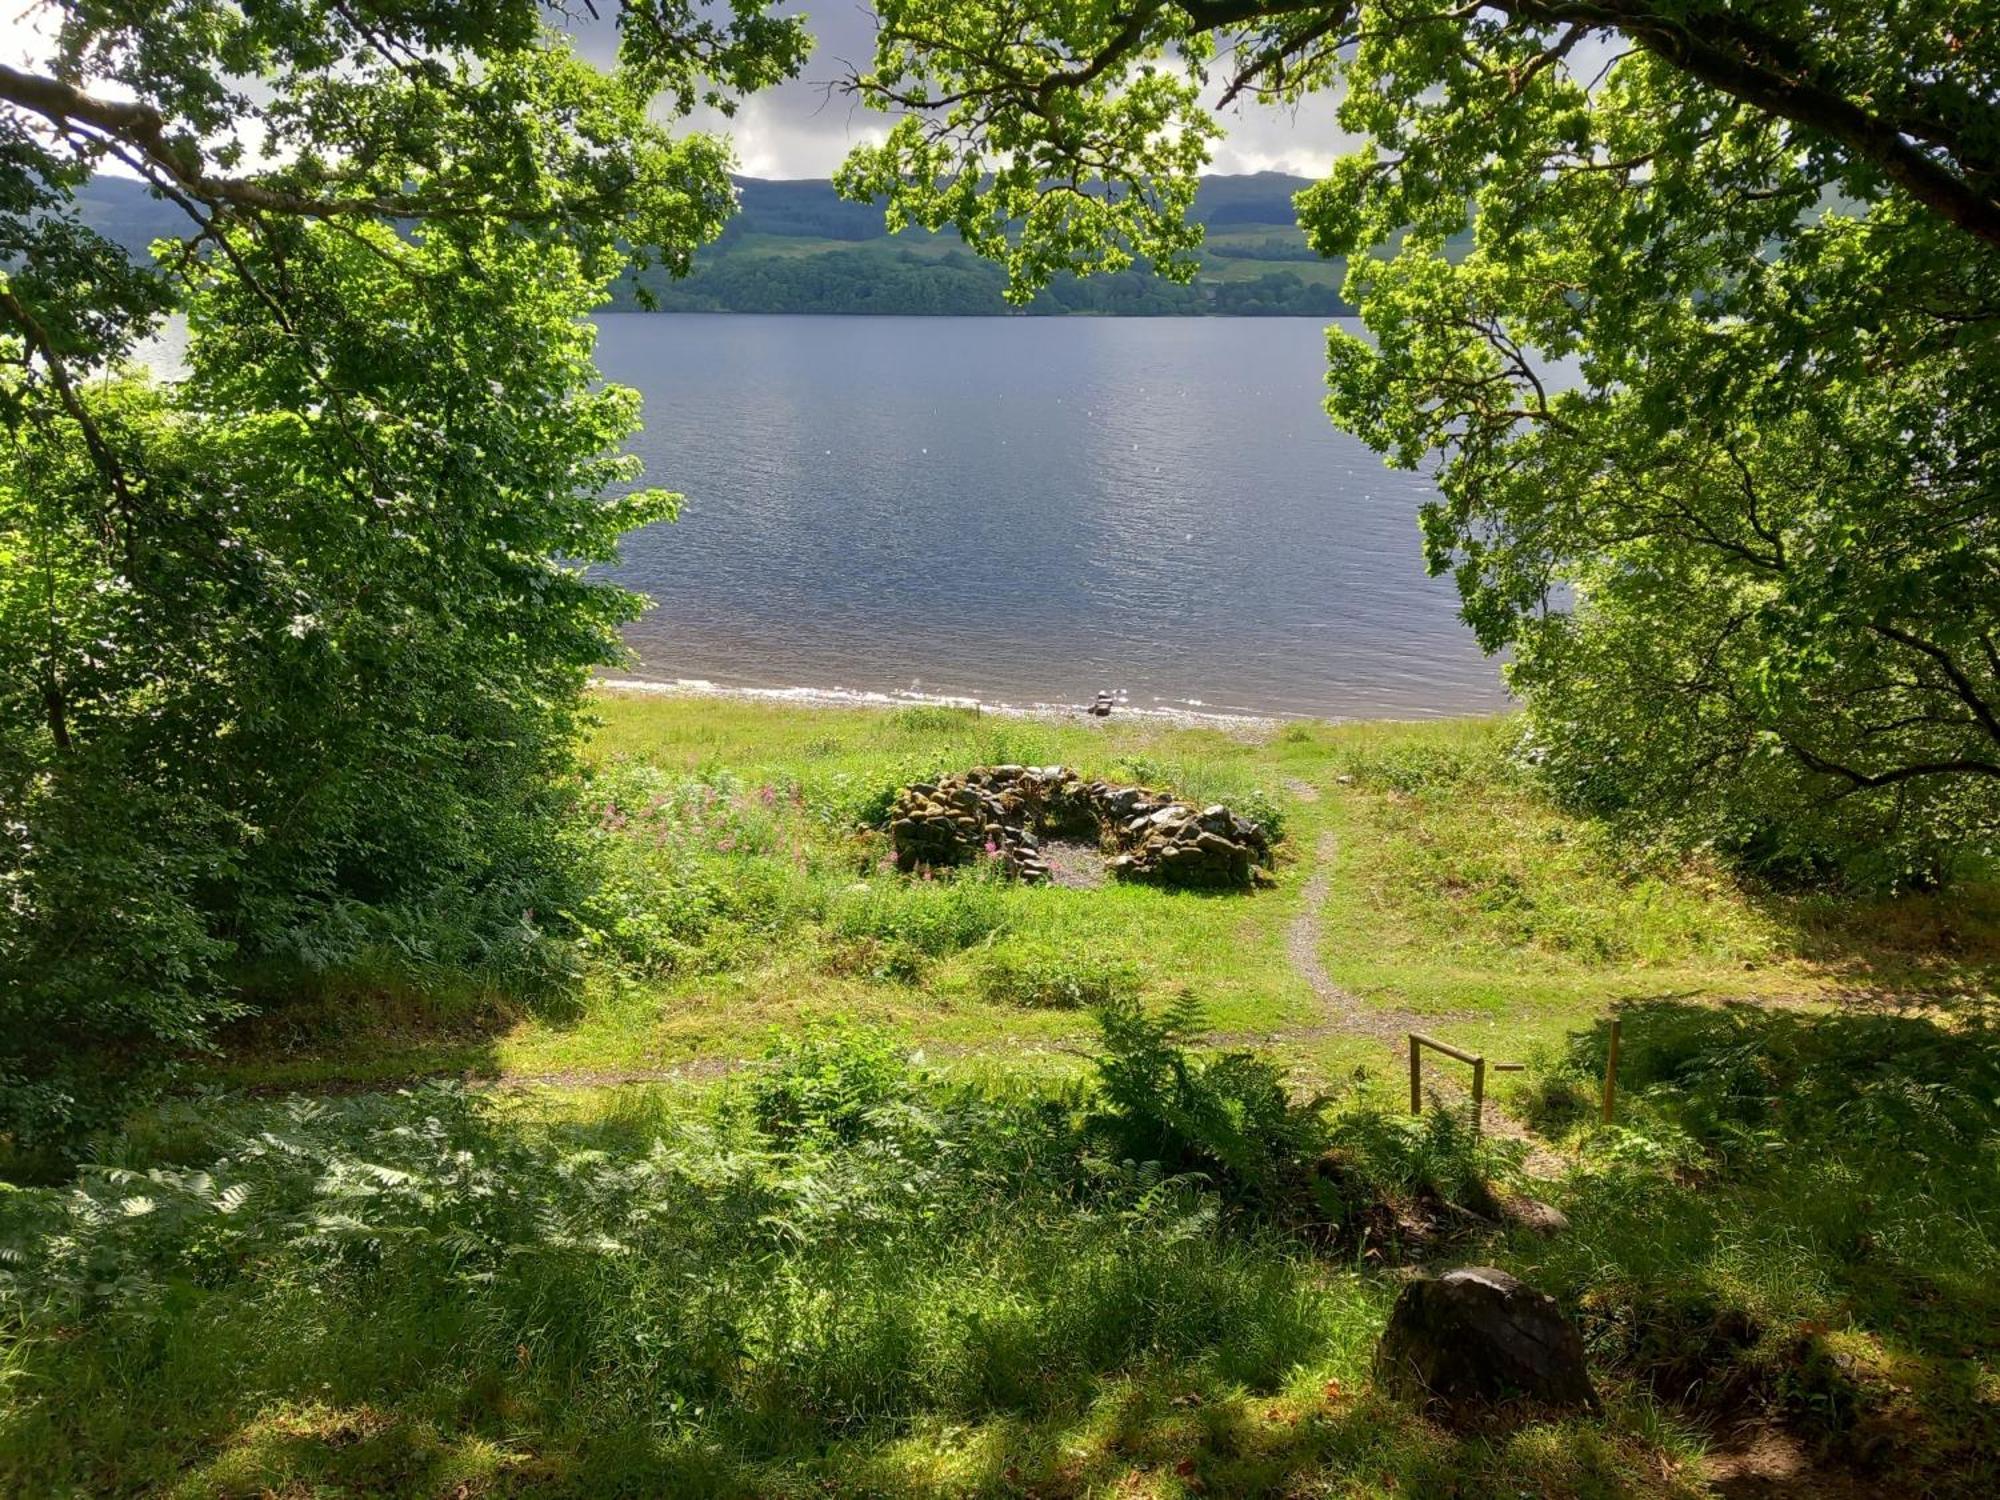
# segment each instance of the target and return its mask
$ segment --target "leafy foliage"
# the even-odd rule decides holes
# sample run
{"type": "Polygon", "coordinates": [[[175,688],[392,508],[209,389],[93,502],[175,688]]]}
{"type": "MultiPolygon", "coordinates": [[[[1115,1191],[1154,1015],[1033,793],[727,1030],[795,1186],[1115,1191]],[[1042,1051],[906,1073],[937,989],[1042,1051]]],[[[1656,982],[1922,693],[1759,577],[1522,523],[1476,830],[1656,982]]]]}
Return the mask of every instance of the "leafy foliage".
{"type": "Polygon", "coordinates": [[[750,1082],[749,1096],[754,1118],[762,1131],[780,1142],[853,1141],[870,1129],[884,1111],[911,1098],[914,1081],[901,1050],[882,1032],[855,1028],[836,1021],[810,1026],[798,1035],[775,1034],[765,1054],[769,1067],[750,1082]]]}
{"type": "Polygon", "coordinates": [[[1113,1001],[1096,1012],[1104,1048],[1094,1063],[1103,1103],[1093,1122],[1109,1150],[1122,1158],[1155,1163],[1168,1174],[1196,1174],[1212,1182],[1231,1201],[1274,1215],[1295,1214],[1311,1203],[1311,1167],[1328,1138],[1322,1100],[1299,1104],[1287,1092],[1281,1072],[1267,1059],[1238,1051],[1197,1059],[1185,1049],[1202,1028],[1199,1004],[1185,997],[1156,1017],[1131,1000],[1113,1001]]]}
{"type": "Polygon", "coordinates": [[[1330,413],[1401,467],[1436,462],[1440,497],[1422,517],[1430,567],[1455,575],[1467,619],[1489,651],[1509,650],[1547,774],[1578,805],[1803,874],[1840,867],[1878,886],[1933,880],[1994,849],[2000,825],[2000,560],[1991,531],[2000,277],[1995,32],[1950,5],[1651,3],[1576,5],[1525,0],[1434,13],[1391,3],[969,7],[914,0],[886,7],[874,69],[851,81],[862,98],[908,116],[847,164],[843,188],[887,200],[890,222],[957,223],[971,245],[1005,264],[1019,298],[1058,272],[1115,269],[1137,254],[1185,276],[1198,238],[1180,215],[1214,129],[1200,89],[1216,73],[1223,99],[1327,97],[1358,147],[1298,199],[1300,222],[1321,254],[1343,257],[1368,334],[1330,334],[1330,413]],[[1002,210],[1024,223],[1012,240],[979,231],[1002,210]],[[1471,253],[1446,254],[1469,225],[1471,253]]]}
{"type": "Polygon", "coordinates": [[[1509,1179],[1518,1168],[1519,1146],[1484,1139],[1458,1110],[1435,1109],[1416,1119],[1361,1101],[1335,1114],[1331,1093],[1299,1099],[1272,1058],[1240,1050],[1195,1057],[1187,1047],[1202,1029],[1199,1006],[1185,997],[1157,1016],[1128,999],[1103,1005],[1096,1013],[1103,1043],[1094,1060],[1098,1100],[1086,1128],[1113,1158],[1147,1163],[1159,1172],[1206,1182],[1237,1215],[1322,1235],[1328,1231],[1346,1236],[1359,1249],[1374,1234],[1395,1235],[1397,1207],[1448,1205],[1472,1217],[1493,1212],[1496,1185],[1509,1179]]]}
{"type": "Polygon", "coordinates": [[[588,840],[572,816],[582,688],[641,601],[584,576],[630,527],[673,514],[674,497],[650,489],[604,498],[637,476],[618,448],[637,420],[634,395],[597,383],[585,315],[624,268],[657,264],[678,275],[732,209],[726,144],[710,136],[669,137],[646,113],[657,96],[682,112],[789,74],[803,57],[800,25],[742,4],[721,21],[685,7],[628,7],[616,69],[592,69],[519,0],[485,7],[66,6],[50,75],[6,70],[0,89],[0,807],[0,1132],[66,1131],[87,1116],[104,1043],[196,1045],[238,1008],[231,977],[242,961],[324,970],[376,949],[503,974],[528,992],[562,983],[573,969],[562,943],[586,894],[588,840]],[[143,267],[81,221],[77,199],[98,165],[115,159],[176,209],[184,236],[143,267]],[[186,378],[160,385],[119,366],[168,310],[187,320],[186,378]],[[243,170],[250,144],[277,166],[243,170]]]}

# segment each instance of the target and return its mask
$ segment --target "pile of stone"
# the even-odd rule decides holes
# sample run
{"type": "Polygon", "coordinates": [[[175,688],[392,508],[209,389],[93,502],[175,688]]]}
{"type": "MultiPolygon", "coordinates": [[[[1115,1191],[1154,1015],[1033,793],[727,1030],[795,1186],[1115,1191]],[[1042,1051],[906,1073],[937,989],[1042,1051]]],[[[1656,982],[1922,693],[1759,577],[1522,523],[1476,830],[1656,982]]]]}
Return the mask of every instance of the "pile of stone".
{"type": "Polygon", "coordinates": [[[904,871],[969,864],[982,858],[997,860],[1008,874],[1027,882],[1046,882],[1051,875],[1040,851],[1040,839],[1051,824],[1073,821],[1077,776],[1064,768],[1005,765],[975,769],[906,787],[891,809],[889,828],[898,868],[904,871]]]}
{"type": "Polygon", "coordinates": [[[1051,875],[1040,845],[1045,838],[1088,839],[1110,855],[1108,870],[1118,878],[1192,887],[1237,887],[1269,882],[1274,849],[1264,828],[1218,804],[1202,809],[1147,788],[1083,780],[1067,768],[1006,765],[980,768],[907,787],[890,811],[889,828],[898,867],[906,872],[993,859],[1010,875],[1029,882],[1047,881],[1051,875]]]}
{"type": "MultiPolygon", "coordinates": [[[[1169,799],[1160,805],[1141,798],[1116,829],[1116,842],[1121,850],[1108,864],[1116,877],[1192,887],[1242,886],[1267,880],[1272,858],[1270,841],[1261,826],[1218,804],[1198,810],[1189,804],[1169,799]]],[[[1108,802],[1114,808],[1123,801],[1124,788],[1108,802]]]]}

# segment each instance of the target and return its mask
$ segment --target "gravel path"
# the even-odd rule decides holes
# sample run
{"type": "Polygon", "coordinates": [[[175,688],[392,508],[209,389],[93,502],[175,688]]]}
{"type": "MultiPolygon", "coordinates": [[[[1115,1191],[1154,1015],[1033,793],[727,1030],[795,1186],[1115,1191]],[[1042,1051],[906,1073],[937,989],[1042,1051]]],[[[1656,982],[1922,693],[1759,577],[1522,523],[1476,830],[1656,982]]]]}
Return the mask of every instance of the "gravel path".
{"type": "MultiPolygon", "coordinates": [[[[1302,893],[1301,907],[1286,931],[1289,961],[1317,998],[1325,1020],[1312,1027],[1286,1029],[1270,1034],[1269,1041],[1312,1041],[1345,1035],[1371,1037],[1389,1046],[1401,1067],[1408,1056],[1408,1035],[1413,1032],[1432,1033],[1466,1017],[1449,1014],[1420,1015],[1404,1010],[1371,1009],[1359,996],[1333,982],[1321,958],[1323,912],[1339,852],[1337,836],[1328,831],[1322,833],[1314,849],[1314,866],[1302,893]]],[[[1508,1115],[1490,1097],[1482,1102],[1481,1129],[1489,1135],[1519,1140],[1529,1149],[1524,1168],[1532,1177],[1547,1178],[1559,1175],[1564,1164],[1523,1124],[1508,1115]]],[[[1469,1087],[1460,1082],[1459,1064],[1435,1054],[1426,1058],[1425,1088],[1434,1107],[1467,1109],[1470,1103],[1469,1087]]]]}
{"type": "Polygon", "coordinates": [[[1330,831],[1321,834],[1314,851],[1314,866],[1302,892],[1301,907],[1286,931],[1286,948],[1291,965],[1312,991],[1325,1018],[1322,1029],[1329,1035],[1346,1034],[1373,1036],[1386,1041],[1399,1040],[1422,1023],[1410,1012],[1370,1010],[1361,998],[1333,982],[1320,957],[1323,908],[1330,892],[1333,869],[1339,853],[1337,837],[1330,831]]]}

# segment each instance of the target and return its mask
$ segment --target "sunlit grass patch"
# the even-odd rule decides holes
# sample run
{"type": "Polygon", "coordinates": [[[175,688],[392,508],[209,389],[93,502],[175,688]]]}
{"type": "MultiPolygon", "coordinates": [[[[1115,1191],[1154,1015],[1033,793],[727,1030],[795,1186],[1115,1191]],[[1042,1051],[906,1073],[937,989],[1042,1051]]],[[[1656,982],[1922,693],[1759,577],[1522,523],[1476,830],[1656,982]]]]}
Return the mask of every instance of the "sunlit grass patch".
{"type": "MultiPolygon", "coordinates": [[[[2000,909],[1983,886],[1877,902],[1757,890],[1710,861],[1630,851],[1548,806],[1513,758],[1508,721],[1287,726],[1257,738],[1129,720],[1057,724],[941,707],[858,710],[605,694],[590,804],[607,870],[582,974],[558,1001],[418,980],[399,968],[322,975],[232,1037],[220,1076],[269,1086],[330,1080],[394,1080],[434,1071],[480,1077],[643,1074],[752,1054],[765,1030],[842,1012],[886,1025],[941,1053],[1063,1048],[1082,1024],[1065,1005],[1128,988],[1154,1007],[1195,996],[1220,1032],[1264,1035],[1336,1026],[1287,951],[1326,834],[1334,850],[1318,927],[1324,968],[1374,1012],[1394,1012],[1494,1057],[1519,1061],[1630,1000],[1742,996],[1833,1004],[1846,994],[1903,986],[1960,1009],[1988,1002],[2000,953],[2000,909]],[[1232,800],[1284,828],[1276,892],[1206,896],[1115,884],[1094,890],[1018,888],[970,874],[926,880],[896,875],[876,819],[909,777],[993,760],[1072,764],[1087,773],[1167,781],[1188,797],[1232,800]]],[[[1341,1065],[1395,1066],[1386,1048],[1342,1050],[1341,1065]]],[[[1299,1059],[1337,1038],[1280,1043],[1299,1059]]],[[[1520,1084],[1510,1075],[1492,1085],[1503,1098],[1520,1084]]]]}
{"type": "Polygon", "coordinates": [[[1523,1044],[1547,1038],[1537,1020],[1570,1009],[1582,1020],[1619,1000],[1697,996],[1835,1000],[1844,994],[1889,989],[1961,1005],[1989,1001],[2000,966],[2000,912],[1993,887],[1977,883],[1885,900],[1793,892],[1748,882],[1711,856],[1626,848],[1606,829],[1554,810],[1511,756],[1512,737],[1504,720],[1423,729],[1358,726],[1330,750],[1337,791],[1323,813],[1339,840],[1339,865],[1325,917],[1325,959],[1333,976],[1366,995],[1421,1014],[1485,1013],[1523,1022],[1523,1044]]]}

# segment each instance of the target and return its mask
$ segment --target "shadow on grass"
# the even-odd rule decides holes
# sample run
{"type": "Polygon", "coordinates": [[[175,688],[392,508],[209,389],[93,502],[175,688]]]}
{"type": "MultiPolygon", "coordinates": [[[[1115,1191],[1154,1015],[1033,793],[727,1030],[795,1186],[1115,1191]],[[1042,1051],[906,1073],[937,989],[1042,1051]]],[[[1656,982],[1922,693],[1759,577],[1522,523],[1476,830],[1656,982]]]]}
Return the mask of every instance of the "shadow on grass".
{"type": "MultiPolygon", "coordinates": [[[[1578,1125],[1587,1168],[1571,1180],[1564,1201],[1573,1229],[1542,1256],[1547,1288],[1579,1306],[1596,1356],[1669,1400],[1728,1424],[1755,1415],[1783,1425],[1815,1459],[1860,1477],[1878,1494],[1994,1494],[2000,1483],[2000,1175],[1992,1147],[2000,1132],[2000,1028],[1983,1008],[1951,1016],[1849,1012],[1826,1014],[1656,1000],[1622,1007],[1619,1126],[1578,1125]]],[[[1574,1036],[1568,1068],[1580,1080],[1600,1074],[1607,1051],[1607,1027],[1574,1036]]]]}
{"type": "Polygon", "coordinates": [[[1530,1493],[1540,1497],[1679,1496],[1701,1494],[1700,1466],[1684,1443],[1666,1442],[1645,1411],[1615,1412],[1610,1419],[1531,1423],[1479,1433],[1454,1433],[1364,1389],[1350,1397],[1336,1380],[1262,1396],[1214,1381],[1185,1366],[1165,1366],[1094,1381],[1086,1402],[1038,1412],[979,1411],[929,1414],[832,1433],[804,1419],[788,1444],[747,1431],[719,1446],[716,1432],[665,1434],[657,1422],[633,1420],[585,1433],[536,1432],[527,1408],[489,1386],[482,1401],[507,1411],[456,1424],[376,1406],[306,1406],[255,1421],[224,1439],[221,1453],[189,1470],[182,1491],[191,1494],[482,1495],[752,1497],[859,1495],[891,1497],[1289,1496],[1307,1493],[1479,1497],[1530,1493]]]}
{"type": "Polygon", "coordinates": [[[935,1094],[902,1097],[846,1144],[773,1152],[762,1125],[669,1093],[622,1092],[582,1118],[435,1086],[402,1096],[257,1104],[233,1121],[190,1104],[178,1129],[130,1141],[119,1173],[0,1204],[0,1230],[24,1276],[9,1281],[8,1384],[0,1390],[0,1493],[677,1496],[1206,1494],[1661,1495],[1691,1493],[1687,1449],[1638,1402],[1611,1399],[1611,1419],[1455,1436],[1370,1393],[1365,1373],[1396,1279],[1320,1259],[1291,1236],[1213,1218],[1213,1200],[1193,1181],[1079,1155],[1061,1110],[935,1094]]]}
{"type": "Polygon", "coordinates": [[[244,987],[253,1012],[224,1030],[216,1039],[218,1055],[195,1059],[199,1071],[232,1085],[264,1090],[331,1085],[362,1089],[427,1076],[455,1076],[475,1081],[501,1076],[497,1041],[527,1018],[558,1028],[573,1024],[584,1014],[580,985],[554,986],[529,999],[498,985],[450,972],[422,980],[387,970],[356,969],[319,974],[267,970],[250,976],[244,987]]]}

